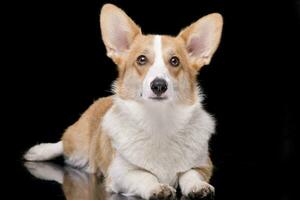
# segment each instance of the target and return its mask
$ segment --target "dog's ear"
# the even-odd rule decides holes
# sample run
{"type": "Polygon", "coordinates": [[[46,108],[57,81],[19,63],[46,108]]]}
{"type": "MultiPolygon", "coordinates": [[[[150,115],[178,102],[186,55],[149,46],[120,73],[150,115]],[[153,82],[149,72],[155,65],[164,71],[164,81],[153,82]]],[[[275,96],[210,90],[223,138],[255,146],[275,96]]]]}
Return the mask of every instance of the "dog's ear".
{"type": "Polygon", "coordinates": [[[190,59],[192,63],[192,66],[198,70],[204,65],[209,64],[212,57],[218,46],[220,41],[223,23],[223,20],[221,15],[217,13],[213,13],[203,17],[186,28],[179,33],[178,37],[183,39],[187,51],[190,59]]]}
{"type": "Polygon", "coordinates": [[[111,4],[106,4],[101,8],[100,20],[100,24],[101,28],[102,38],[106,47],[107,55],[111,58],[116,62],[122,55],[128,51],[132,43],[137,35],[141,34],[140,28],[128,17],[124,11],[117,7],[111,4]]]}

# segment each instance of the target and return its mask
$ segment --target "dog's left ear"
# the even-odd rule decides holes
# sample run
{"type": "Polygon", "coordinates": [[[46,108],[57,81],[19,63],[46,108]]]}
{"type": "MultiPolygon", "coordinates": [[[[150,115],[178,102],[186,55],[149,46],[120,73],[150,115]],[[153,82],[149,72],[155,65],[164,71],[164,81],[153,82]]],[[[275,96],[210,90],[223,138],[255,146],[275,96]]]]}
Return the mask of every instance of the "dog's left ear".
{"type": "Polygon", "coordinates": [[[181,38],[184,42],[189,56],[192,63],[192,66],[198,70],[204,65],[210,64],[210,61],[218,46],[220,41],[223,23],[223,19],[221,15],[217,13],[213,13],[203,17],[183,30],[177,37],[181,38]]]}

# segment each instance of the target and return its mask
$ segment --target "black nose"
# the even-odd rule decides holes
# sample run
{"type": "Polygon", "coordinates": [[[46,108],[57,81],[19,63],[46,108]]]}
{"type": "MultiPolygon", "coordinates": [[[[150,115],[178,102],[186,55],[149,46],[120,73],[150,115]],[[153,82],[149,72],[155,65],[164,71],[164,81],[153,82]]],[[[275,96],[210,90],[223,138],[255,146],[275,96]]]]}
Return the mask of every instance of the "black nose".
{"type": "Polygon", "coordinates": [[[151,83],[150,86],[152,91],[158,96],[159,96],[164,93],[167,89],[167,82],[163,79],[159,78],[155,78],[151,83]]]}

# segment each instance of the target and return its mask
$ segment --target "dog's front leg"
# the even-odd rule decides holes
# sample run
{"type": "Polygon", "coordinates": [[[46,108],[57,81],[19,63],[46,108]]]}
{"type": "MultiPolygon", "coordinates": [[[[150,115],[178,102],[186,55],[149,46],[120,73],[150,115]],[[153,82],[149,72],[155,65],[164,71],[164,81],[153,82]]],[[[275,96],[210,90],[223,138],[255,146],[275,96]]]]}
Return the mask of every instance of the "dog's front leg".
{"type": "Polygon", "coordinates": [[[194,168],[196,169],[191,169],[183,173],[179,176],[179,185],[181,189],[183,195],[188,197],[191,199],[200,199],[206,197],[208,197],[213,198],[214,194],[214,187],[207,182],[210,177],[207,176],[207,171],[203,168],[194,168]]]}
{"type": "Polygon", "coordinates": [[[147,171],[137,167],[129,163],[123,159],[117,156],[113,162],[109,170],[109,175],[107,179],[107,187],[108,191],[112,192],[121,193],[127,196],[139,196],[145,199],[161,199],[165,200],[170,199],[174,199],[176,190],[172,187],[166,184],[160,184],[156,176],[151,173],[147,171]]]}

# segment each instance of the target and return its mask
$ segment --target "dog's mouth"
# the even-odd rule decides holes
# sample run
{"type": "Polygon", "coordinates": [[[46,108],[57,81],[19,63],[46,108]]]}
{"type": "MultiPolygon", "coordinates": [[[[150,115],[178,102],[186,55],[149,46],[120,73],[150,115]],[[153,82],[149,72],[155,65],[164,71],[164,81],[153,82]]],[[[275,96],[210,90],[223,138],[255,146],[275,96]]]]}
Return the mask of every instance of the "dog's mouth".
{"type": "Polygon", "coordinates": [[[165,96],[156,96],[154,97],[150,97],[150,99],[156,101],[161,101],[169,99],[165,96]]]}
{"type": "Polygon", "coordinates": [[[145,100],[149,100],[154,102],[165,101],[170,99],[169,96],[164,94],[159,96],[157,95],[152,95],[154,94],[147,96],[149,95],[145,95],[145,97],[142,92],[141,92],[139,96],[145,100]]]}

